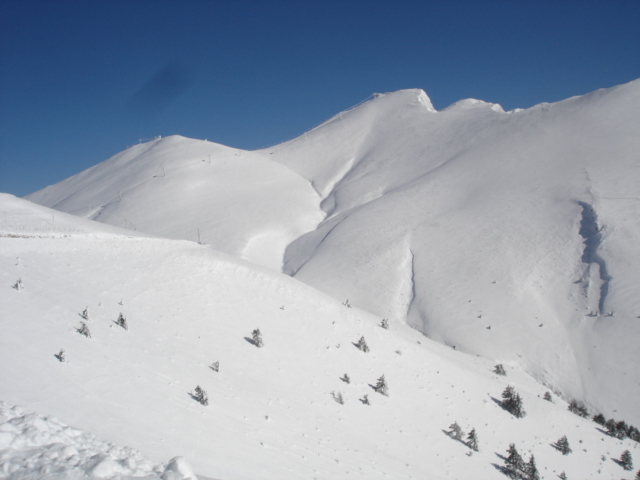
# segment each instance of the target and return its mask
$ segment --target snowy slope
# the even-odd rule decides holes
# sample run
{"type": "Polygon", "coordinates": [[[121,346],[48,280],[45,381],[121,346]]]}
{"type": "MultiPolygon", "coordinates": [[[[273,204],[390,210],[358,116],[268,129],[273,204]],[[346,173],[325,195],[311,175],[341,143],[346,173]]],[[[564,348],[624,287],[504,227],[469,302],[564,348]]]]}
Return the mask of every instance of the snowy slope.
{"type": "Polygon", "coordinates": [[[250,152],[234,149],[206,141],[171,136],[131,147],[106,161],[55,185],[27,197],[34,202],[93,220],[169,238],[201,241],[219,250],[280,270],[285,246],[302,234],[314,228],[323,217],[318,208],[319,198],[307,181],[281,165],[250,152]]]}
{"type": "MultiPolygon", "coordinates": [[[[505,478],[500,471],[508,445],[513,442],[526,459],[533,452],[544,478],[554,478],[563,470],[571,478],[617,478],[625,473],[615,461],[625,449],[640,459],[640,444],[605,436],[595,423],[571,414],[559,397],[552,403],[541,399],[546,389],[517,367],[507,367],[507,377],[493,375],[493,362],[434,342],[400,322],[392,320],[389,331],[378,326],[380,318],[339,302],[287,276],[235,259],[192,242],[98,234],[47,235],[45,231],[20,236],[1,230],[0,235],[0,303],[3,309],[0,349],[0,399],[58,419],[76,429],[92,432],[106,441],[135,448],[152,463],[183,454],[199,475],[222,479],[467,478],[470,471],[479,479],[505,478]],[[527,415],[517,420],[496,403],[507,385],[513,385],[522,396],[527,415]],[[475,427],[481,451],[475,452],[444,433],[456,421],[466,432],[475,427]],[[566,434],[575,452],[566,458],[550,445],[566,434]],[[389,385],[389,397],[378,394],[371,387],[383,373],[389,385]],[[203,406],[190,395],[198,385],[209,393],[209,405],[203,406]],[[90,339],[78,333],[83,309],[88,308],[90,339]],[[260,328],[265,346],[258,348],[247,340],[254,328],[260,328]],[[371,351],[364,353],[353,346],[364,335],[371,351]],[[127,317],[128,330],[114,323],[121,312],[127,317]],[[344,395],[344,405],[335,402],[331,392],[344,395]],[[54,356],[65,349],[64,363],[54,356]],[[24,288],[11,288],[18,277],[24,288]],[[371,406],[358,401],[368,395],[371,406]],[[218,360],[218,373],[209,367],[218,360]],[[347,372],[351,383],[339,379],[347,372]]],[[[1,210],[28,209],[28,203],[5,196],[0,198],[1,210]]],[[[116,452],[109,473],[127,465],[116,452]]],[[[75,228],[88,232],[92,223],[77,218],[75,228]]],[[[38,462],[60,450],[46,445],[38,462]]],[[[0,459],[12,451],[0,446],[0,459]]]]}
{"type": "Polygon", "coordinates": [[[270,267],[284,266],[284,272],[339,300],[349,299],[354,306],[410,325],[438,342],[524,369],[568,399],[584,400],[591,409],[640,423],[640,368],[635,360],[635,345],[640,337],[640,255],[636,252],[640,233],[638,170],[640,163],[640,80],[621,86],[521,111],[505,112],[498,106],[467,98],[437,113],[422,90],[407,90],[381,95],[349,111],[343,112],[295,140],[258,152],[241,152],[205,142],[172,137],[129,149],[104,163],[28,197],[39,203],[106,222],[110,215],[124,215],[137,229],[164,236],[194,239],[194,226],[202,224],[204,241],[215,248],[270,267]],[[247,156],[265,172],[256,178],[235,155],[247,156]],[[203,182],[187,206],[182,199],[195,177],[203,182]],[[207,187],[213,184],[229,186],[230,191],[207,187]],[[270,182],[272,172],[285,183],[270,182]],[[219,193],[210,204],[211,190],[219,193]],[[210,153],[212,163],[201,162],[210,153]],[[204,211],[192,205],[210,205],[204,211]]]}
{"type": "Polygon", "coordinates": [[[378,314],[404,319],[430,337],[468,351],[522,366],[569,398],[585,399],[593,408],[612,414],[615,409],[639,422],[640,374],[635,359],[640,331],[640,257],[636,248],[640,235],[640,187],[637,182],[640,164],[640,80],[629,84],[552,104],[543,104],[524,111],[504,113],[499,106],[473,100],[463,100],[441,112],[435,112],[421,90],[408,90],[381,96],[278,149],[278,159],[318,186],[327,216],[318,228],[290,245],[285,256],[285,271],[335,297],[348,296],[353,304],[378,314]],[[355,135],[346,157],[321,165],[300,153],[312,145],[330,145],[334,129],[353,131],[364,124],[360,117],[367,117],[367,135],[355,135]]]}

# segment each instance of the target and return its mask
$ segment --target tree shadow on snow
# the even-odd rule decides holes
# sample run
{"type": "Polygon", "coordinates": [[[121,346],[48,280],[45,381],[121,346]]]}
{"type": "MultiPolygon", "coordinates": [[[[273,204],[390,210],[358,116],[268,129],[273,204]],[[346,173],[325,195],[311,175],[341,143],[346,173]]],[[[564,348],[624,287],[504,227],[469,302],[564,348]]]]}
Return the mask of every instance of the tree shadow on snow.
{"type": "Polygon", "coordinates": [[[503,405],[501,400],[494,398],[496,397],[490,396],[491,400],[497,404],[500,408],[504,409],[503,405]]]}
{"type": "Polygon", "coordinates": [[[244,337],[245,341],[246,341],[251,344],[257,347],[258,346],[256,342],[251,338],[247,337],[244,337]]]}
{"type": "MultiPolygon", "coordinates": [[[[499,464],[492,463],[491,465],[497,470],[504,475],[509,476],[511,476],[510,473],[509,469],[502,465],[497,465],[499,464]]],[[[506,462],[507,458],[499,453],[494,454],[504,462],[506,462]]]]}

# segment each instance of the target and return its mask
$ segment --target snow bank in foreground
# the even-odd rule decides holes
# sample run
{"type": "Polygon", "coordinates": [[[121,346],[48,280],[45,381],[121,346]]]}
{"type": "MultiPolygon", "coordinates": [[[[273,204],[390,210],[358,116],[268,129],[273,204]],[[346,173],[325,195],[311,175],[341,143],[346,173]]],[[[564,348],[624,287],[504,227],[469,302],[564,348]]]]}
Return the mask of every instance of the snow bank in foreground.
{"type": "Polygon", "coordinates": [[[14,480],[41,479],[45,477],[50,480],[104,479],[187,480],[197,480],[191,468],[183,457],[177,457],[171,460],[167,466],[144,459],[139,452],[128,447],[121,447],[99,441],[92,435],[67,426],[55,419],[25,412],[19,408],[0,401],[0,478],[14,480]]]}

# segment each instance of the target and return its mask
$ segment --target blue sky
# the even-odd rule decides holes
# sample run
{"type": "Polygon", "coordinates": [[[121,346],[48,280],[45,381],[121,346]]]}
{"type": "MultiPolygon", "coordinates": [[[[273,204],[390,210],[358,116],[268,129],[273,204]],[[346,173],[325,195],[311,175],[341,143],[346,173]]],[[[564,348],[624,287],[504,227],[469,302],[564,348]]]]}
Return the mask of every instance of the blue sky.
{"type": "Polygon", "coordinates": [[[1,0],[0,9],[0,191],[23,196],[76,173],[106,159],[142,139],[175,134],[204,139],[239,148],[254,149],[289,140],[374,93],[409,88],[424,88],[437,110],[468,96],[500,104],[507,109],[555,101],[640,78],[640,0],[528,0],[419,1],[333,0],[209,0],[79,0],[1,0]]]}

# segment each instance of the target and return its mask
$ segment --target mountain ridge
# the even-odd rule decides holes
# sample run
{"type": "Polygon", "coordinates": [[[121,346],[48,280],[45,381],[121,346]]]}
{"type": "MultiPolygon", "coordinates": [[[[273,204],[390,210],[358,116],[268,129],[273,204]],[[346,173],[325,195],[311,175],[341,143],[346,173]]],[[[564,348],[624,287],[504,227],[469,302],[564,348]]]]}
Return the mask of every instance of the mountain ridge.
{"type": "MultiPolygon", "coordinates": [[[[191,156],[194,166],[172,192],[163,187],[160,169],[140,171],[140,180],[159,182],[156,190],[142,190],[106,205],[101,219],[121,215],[140,228],[153,226],[155,234],[196,240],[195,229],[201,223],[204,241],[217,249],[285,272],[321,291],[378,315],[404,321],[431,338],[465,351],[519,366],[569,399],[574,397],[611,416],[616,409],[638,424],[640,413],[631,399],[640,397],[639,387],[623,377],[638,378],[631,352],[640,329],[634,319],[640,309],[634,293],[640,260],[632,247],[640,235],[640,222],[633,203],[640,195],[634,181],[640,145],[636,132],[640,119],[640,80],[520,111],[505,112],[491,104],[466,99],[436,113],[424,91],[415,89],[380,95],[334,117],[292,141],[254,152],[214,147],[211,151],[214,164],[249,157],[246,164],[234,163],[236,170],[217,168],[217,185],[240,185],[234,194],[222,192],[216,199],[230,199],[225,208],[213,208],[205,182],[188,207],[170,209],[145,225],[161,198],[181,198],[207,165],[208,145],[202,141],[191,156]],[[583,204],[593,209],[603,231],[597,252],[611,278],[604,301],[599,264],[584,261],[583,204]],[[620,393],[616,402],[600,391],[603,387],[620,393]],[[264,169],[248,183],[249,166],[264,169]],[[190,211],[189,224],[174,221],[190,211]],[[239,212],[252,210],[252,214],[239,219],[239,212]],[[288,169],[275,174],[276,164],[288,169]]],[[[50,187],[47,203],[64,194],[65,187],[50,187]]],[[[87,208],[87,199],[76,199],[63,206],[87,208]]],[[[27,198],[45,203],[41,191],[27,198]]],[[[166,158],[182,155],[178,148],[166,158]]]]}

